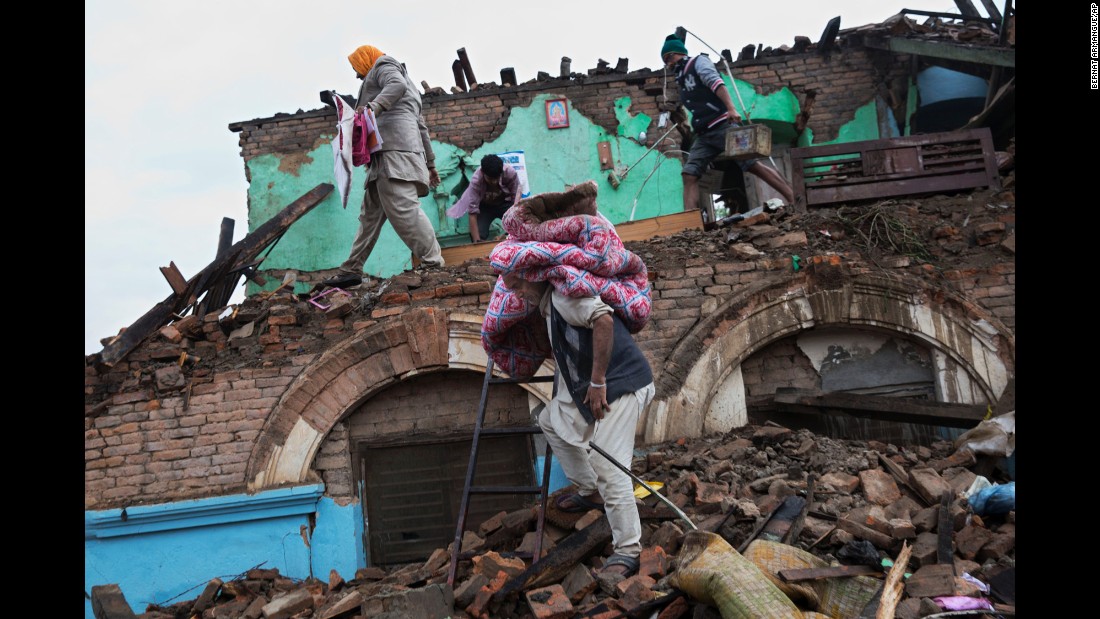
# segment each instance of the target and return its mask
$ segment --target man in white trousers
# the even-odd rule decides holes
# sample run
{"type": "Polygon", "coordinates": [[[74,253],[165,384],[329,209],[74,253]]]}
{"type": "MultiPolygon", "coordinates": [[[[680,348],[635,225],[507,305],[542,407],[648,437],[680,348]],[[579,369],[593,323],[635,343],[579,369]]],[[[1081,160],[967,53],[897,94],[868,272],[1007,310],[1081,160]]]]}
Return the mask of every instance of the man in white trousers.
{"type": "Polygon", "coordinates": [[[601,569],[602,574],[628,577],[637,572],[641,547],[641,523],[630,477],[600,454],[589,448],[590,441],[628,468],[632,460],[637,421],[655,395],[651,367],[625,325],[599,296],[574,298],[561,294],[546,282],[529,282],[514,271],[503,274],[504,285],[538,307],[546,320],[557,367],[553,399],[539,417],[539,424],[566,476],[578,488],[577,493],[559,497],[556,508],[568,512],[585,512],[591,509],[602,509],[606,513],[612,532],[614,551],[601,569]]]}

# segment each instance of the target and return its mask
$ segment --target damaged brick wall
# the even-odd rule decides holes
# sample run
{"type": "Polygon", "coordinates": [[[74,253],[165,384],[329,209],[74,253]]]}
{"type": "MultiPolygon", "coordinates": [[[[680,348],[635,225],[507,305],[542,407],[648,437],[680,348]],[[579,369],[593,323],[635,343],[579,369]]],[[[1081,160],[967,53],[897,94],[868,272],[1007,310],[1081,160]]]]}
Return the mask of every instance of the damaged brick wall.
{"type": "MultiPolygon", "coordinates": [[[[407,273],[390,279],[383,293],[367,296],[360,308],[335,318],[290,293],[246,300],[234,318],[208,314],[204,322],[173,344],[165,335],[154,335],[113,368],[96,367],[92,356],[86,362],[86,509],[244,492],[251,481],[246,473],[250,455],[270,450],[260,442],[293,433],[295,420],[272,416],[275,409],[285,407],[302,375],[337,347],[376,330],[385,335],[405,315],[432,308],[476,321],[485,313],[495,275],[485,262],[477,260],[430,275],[407,273]],[[255,323],[248,336],[238,336],[241,319],[255,323]],[[178,379],[163,379],[167,373],[179,374],[178,379]]],[[[1001,321],[1010,334],[1014,331],[1014,260],[1005,243],[978,244],[976,234],[986,223],[1007,217],[985,206],[993,198],[988,191],[971,197],[930,199],[911,209],[932,245],[933,230],[966,208],[973,219],[954,236],[938,239],[942,256],[928,263],[897,255],[866,259],[869,251],[816,234],[833,215],[827,211],[746,228],[738,233],[755,235],[751,241],[729,245],[725,231],[694,231],[627,245],[650,265],[654,312],[637,339],[653,366],[658,384],[667,391],[682,383],[680,350],[695,359],[710,345],[705,332],[695,344],[696,332],[720,308],[751,290],[778,282],[786,291],[837,285],[869,273],[910,280],[925,289],[929,306],[945,303],[943,297],[959,296],[974,315],[1001,321]],[[821,256],[840,265],[828,277],[812,267],[821,256]],[[951,243],[964,243],[970,249],[957,255],[941,248],[951,243]],[[807,266],[793,273],[790,256],[797,251],[807,266]],[[745,257],[751,247],[761,254],[753,260],[745,257]],[[788,245],[774,247],[776,238],[786,238],[788,245]],[[799,228],[798,235],[781,228],[799,228]]],[[[745,382],[757,393],[774,392],[775,386],[802,386],[815,379],[814,369],[798,362],[792,344],[779,342],[744,363],[745,382]]],[[[349,429],[345,421],[309,417],[296,422],[307,423],[324,437],[311,468],[323,477],[329,494],[347,496],[352,492],[347,462],[349,429]]],[[[411,407],[437,414],[441,402],[467,395],[466,426],[471,426],[475,392],[480,392],[480,374],[473,372],[425,375],[414,399],[403,400],[411,407]],[[465,376],[465,386],[434,381],[465,376]]],[[[382,347],[395,336],[368,337],[382,347]]],[[[344,381],[339,393],[359,384],[344,381]]],[[[398,355],[387,366],[408,362],[398,355]]],[[[363,410],[381,405],[368,399],[363,410]]],[[[403,380],[421,371],[411,367],[403,380]]],[[[474,332],[468,345],[479,346],[474,332]]],[[[362,343],[339,354],[352,354],[362,343]]]]}
{"type": "MultiPolygon", "coordinates": [[[[468,93],[423,96],[425,118],[434,140],[471,151],[502,134],[511,108],[530,105],[534,96],[548,92],[568,98],[573,107],[612,134],[616,131],[615,101],[625,96],[631,99],[630,114],[644,113],[651,118],[646,144],[652,146],[664,131],[655,127],[666,95],[672,103],[678,99],[675,81],[661,70],[640,70],[625,74],[606,74],[574,79],[549,79],[506,88],[490,85],[468,93]]],[[[835,51],[828,59],[818,53],[792,54],[731,63],[734,78],[750,83],[763,96],[785,87],[791,90],[803,108],[812,100],[809,124],[814,133],[815,144],[835,140],[842,125],[851,121],[855,110],[874,101],[876,95],[888,93],[897,80],[904,80],[908,70],[908,56],[855,48],[835,51]]],[[[263,154],[301,152],[331,139],[336,118],[334,109],[326,108],[231,124],[240,131],[239,143],[244,161],[263,154]]],[[[904,101],[889,101],[898,119],[904,118],[904,101]]],[[[660,147],[661,151],[675,146],[668,141],[660,147]]]]}
{"type": "MultiPolygon", "coordinates": [[[[471,366],[466,384],[436,384],[450,350],[434,351],[435,360],[422,367],[410,362],[405,332],[424,332],[433,322],[401,326],[403,318],[428,308],[474,321],[484,314],[496,276],[484,261],[475,260],[427,277],[407,272],[372,287],[347,313],[329,314],[286,291],[267,298],[254,294],[229,317],[219,310],[197,318],[189,331],[154,335],[112,368],[97,366],[93,357],[86,358],[86,509],[100,509],[250,491],[258,473],[291,436],[315,440],[309,472],[325,481],[327,495],[349,498],[355,493],[348,457],[354,434],[348,420],[358,406],[371,411],[383,398],[354,402],[358,380],[321,366],[338,347],[342,356],[368,355],[380,361],[369,371],[389,372],[395,384],[417,380],[426,384],[406,406],[437,412],[444,397],[469,399],[480,390],[480,370],[471,366]],[[329,413],[282,414],[298,402],[302,380],[321,381],[329,413]]],[[[652,318],[637,340],[653,366],[661,397],[674,398],[689,378],[689,367],[746,311],[773,287],[777,296],[842,285],[865,275],[884,275],[911,283],[929,306],[973,307],[973,318],[996,321],[995,329],[1014,334],[1014,197],[984,191],[971,197],[899,201],[887,207],[908,220],[929,251],[920,260],[903,252],[860,244],[860,234],[837,225],[836,209],[822,209],[797,217],[780,217],[731,230],[695,231],[628,244],[649,265],[653,303],[652,318]],[[811,267],[819,257],[841,264],[835,272],[791,268],[794,254],[811,267]]],[[[461,95],[425,96],[425,111],[435,139],[469,150],[500,134],[510,106],[527,104],[537,95],[552,92],[567,97],[576,109],[610,131],[617,126],[613,102],[626,95],[632,99],[631,112],[658,117],[662,86],[660,70],[568,80],[553,79],[509,88],[488,88],[461,95]]],[[[787,86],[801,99],[809,88],[817,92],[810,125],[818,142],[833,138],[854,109],[873,98],[878,87],[905,74],[904,60],[878,68],[869,51],[845,48],[826,59],[810,53],[734,63],[734,75],[765,93],[787,86]]],[[[242,156],[246,160],[266,153],[300,153],[330,139],[335,116],[327,109],[240,123],[242,156]]],[[[773,393],[776,387],[814,385],[817,378],[789,341],[777,341],[744,360],[741,369],[752,394],[773,393]]],[[[465,345],[479,346],[474,332],[465,345]]],[[[311,274],[298,273],[298,281],[310,281],[311,274]]],[[[658,136],[651,126],[649,143],[658,136]]]]}
{"type": "Polygon", "coordinates": [[[816,371],[806,356],[797,346],[793,338],[787,338],[746,360],[742,365],[742,373],[748,397],[775,393],[778,388],[814,389],[820,387],[816,371]]]}

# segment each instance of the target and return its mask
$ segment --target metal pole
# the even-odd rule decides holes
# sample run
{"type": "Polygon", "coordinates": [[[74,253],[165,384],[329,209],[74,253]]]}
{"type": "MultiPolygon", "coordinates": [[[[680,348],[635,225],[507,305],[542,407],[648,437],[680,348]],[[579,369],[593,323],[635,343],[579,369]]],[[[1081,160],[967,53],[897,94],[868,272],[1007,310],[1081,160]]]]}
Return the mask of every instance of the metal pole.
{"type": "Polygon", "coordinates": [[[605,451],[596,444],[589,442],[589,446],[621,470],[671,508],[690,526],[692,530],[698,530],[698,528],[681,509],[650,486],[626,467],[612,457],[605,451]]]}

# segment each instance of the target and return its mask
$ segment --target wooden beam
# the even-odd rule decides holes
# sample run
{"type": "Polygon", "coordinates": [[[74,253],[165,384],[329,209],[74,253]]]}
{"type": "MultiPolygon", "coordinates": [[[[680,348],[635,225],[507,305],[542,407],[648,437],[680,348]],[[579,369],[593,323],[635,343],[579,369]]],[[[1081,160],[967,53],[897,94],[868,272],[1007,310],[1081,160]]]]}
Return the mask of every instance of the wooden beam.
{"type": "Polygon", "coordinates": [[[810,580],[818,580],[830,578],[870,575],[882,576],[882,569],[864,565],[844,565],[839,566],[820,568],[790,569],[779,570],[778,575],[784,582],[796,582],[810,580]]]}
{"type": "Polygon", "coordinates": [[[457,59],[452,62],[452,71],[457,89],[459,89],[463,92],[467,92],[468,90],[465,79],[462,64],[460,60],[457,59]]]}
{"type": "Polygon", "coordinates": [[[864,41],[867,47],[886,50],[892,52],[947,59],[986,65],[1015,68],[1015,49],[990,47],[895,37],[869,37],[864,41]]]}
{"type": "Polygon", "coordinates": [[[465,77],[471,88],[477,84],[476,78],[472,69],[472,66],[468,58],[465,48],[464,47],[457,50],[457,54],[465,77]]]}
{"type": "Polygon", "coordinates": [[[995,20],[1000,24],[1003,20],[1003,16],[993,1],[994,0],[981,0],[982,3],[989,17],[995,20]]]}
{"type": "Polygon", "coordinates": [[[658,237],[669,236],[690,229],[703,229],[703,225],[700,212],[692,210],[617,224],[615,226],[617,232],[623,241],[638,241],[658,237]]]}
{"type": "Polygon", "coordinates": [[[777,390],[773,398],[776,409],[782,412],[844,414],[859,417],[907,423],[927,424],[947,427],[972,428],[983,420],[987,409],[986,405],[974,405],[930,402],[888,397],[840,393],[806,394],[806,392],[777,390]]]}
{"type": "Polygon", "coordinates": [[[857,522],[843,518],[837,520],[837,528],[847,532],[859,539],[865,540],[870,542],[878,548],[885,550],[891,549],[895,544],[895,540],[890,536],[865,526],[857,522]]]}
{"type": "Polygon", "coordinates": [[[970,17],[980,17],[980,14],[970,0],[953,0],[962,15],[970,17]]]}
{"type": "Polygon", "coordinates": [[[476,258],[483,258],[487,259],[492,250],[500,241],[493,240],[441,248],[442,255],[447,265],[457,265],[476,258]]]}
{"type": "MultiPolygon", "coordinates": [[[[644,240],[656,237],[669,236],[688,229],[703,229],[702,221],[698,211],[686,211],[614,225],[617,233],[623,242],[644,240]]],[[[500,241],[493,240],[442,248],[441,252],[447,264],[461,264],[474,258],[487,258],[493,249],[500,241]]]]}
{"type": "Polygon", "coordinates": [[[538,587],[561,581],[576,565],[582,562],[601,549],[612,538],[610,526],[605,516],[592,524],[562,540],[542,558],[523,572],[510,580],[497,592],[492,596],[492,600],[501,600],[512,594],[522,590],[538,587]]]}
{"type": "Polygon", "coordinates": [[[227,272],[237,271],[280,238],[291,225],[315,207],[335,189],[331,183],[321,183],[300,197],[233,246],[188,281],[186,291],[181,294],[174,293],[147,312],[129,327],[114,341],[105,347],[99,354],[99,362],[109,367],[114,365],[152,333],[188,307],[191,298],[206,290],[227,272]]]}

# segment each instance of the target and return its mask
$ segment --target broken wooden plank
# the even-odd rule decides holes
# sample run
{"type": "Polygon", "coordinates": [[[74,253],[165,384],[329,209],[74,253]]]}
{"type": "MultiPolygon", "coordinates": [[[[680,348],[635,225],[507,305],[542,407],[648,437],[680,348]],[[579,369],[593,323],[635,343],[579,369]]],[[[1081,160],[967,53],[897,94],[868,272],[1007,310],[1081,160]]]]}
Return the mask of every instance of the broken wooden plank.
{"type": "Polygon", "coordinates": [[[743,554],[752,541],[754,541],[778,510],[778,506],[775,507],[765,516],[760,518],[753,530],[737,549],[738,553],[743,554]]]}
{"type": "Polygon", "coordinates": [[[979,17],[981,16],[971,1],[972,0],[953,0],[962,15],[970,17],[979,17]]]}
{"type": "Polygon", "coordinates": [[[168,267],[160,267],[160,270],[169,284],[175,294],[180,295],[184,294],[187,289],[187,282],[173,261],[171,261],[168,267]]]}
{"type": "MultiPolygon", "coordinates": [[[[616,224],[615,225],[616,232],[622,241],[635,241],[672,235],[688,229],[703,229],[702,221],[698,211],[687,211],[616,224]]],[[[447,264],[462,264],[468,260],[488,257],[492,250],[500,241],[497,239],[442,248],[442,255],[447,264]]]]}
{"type": "Polygon", "coordinates": [[[877,547],[884,550],[888,550],[895,546],[895,540],[888,535],[879,532],[857,522],[843,518],[837,520],[837,528],[847,532],[859,539],[862,539],[870,542],[877,547]]]}
{"type": "Polygon", "coordinates": [[[239,264],[251,261],[271,244],[279,239],[291,225],[315,207],[335,189],[331,183],[321,183],[300,197],[244,238],[189,280],[184,294],[174,293],[148,311],[98,354],[98,361],[110,368],[154,332],[189,306],[188,299],[209,288],[212,283],[216,283],[221,275],[239,268],[239,264]]]}
{"type": "Polygon", "coordinates": [[[518,591],[559,582],[578,564],[582,562],[601,549],[611,538],[611,528],[605,516],[596,522],[562,540],[541,559],[522,573],[508,581],[498,592],[493,595],[493,600],[501,600],[518,591]]]}
{"type": "Polygon", "coordinates": [[[953,501],[953,491],[944,491],[941,496],[937,529],[937,563],[949,565],[954,569],[954,551],[952,545],[954,534],[953,520],[950,509],[953,501]]]}
{"type": "Polygon", "coordinates": [[[682,212],[615,224],[616,232],[624,242],[629,241],[644,240],[657,237],[669,236],[690,229],[703,229],[701,217],[699,211],[684,211],[682,212]]]}
{"type": "Polygon", "coordinates": [[[795,582],[809,580],[818,580],[830,578],[872,575],[882,575],[881,569],[865,565],[843,565],[820,568],[788,569],[779,570],[778,575],[784,582],[795,582]]]}
{"type": "Polygon", "coordinates": [[[94,418],[103,412],[113,403],[114,397],[112,396],[103,400],[86,411],[85,416],[89,418],[94,418]]]}
{"type": "Polygon", "coordinates": [[[880,452],[876,452],[879,461],[890,474],[898,485],[906,488],[910,488],[908,472],[897,463],[880,452]]]}
{"type": "Polygon", "coordinates": [[[805,502],[799,514],[791,524],[786,534],[782,540],[785,544],[795,545],[803,528],[804,522],[810,507],[814,500],[816,481],[816,475],[812,473],[808,476],[807,487],[807,493],[805,502]]]}
{"type": "Polygon", "coordinates": [[[875,619],[894,619],[896,607],[900,601],[904,587],[903,578],[908,564],[912,548],[905,542],[886,578],[875,619]]]}
{"type": "MultiPolygon", "coordinates": [[[[240,274],[238,272],[235,277],[229,274],[211,288],[203,299],[202,305],[197,313],[201,315],[207,311],[217,309],[227,304],[240,278],[240,274]]],[[[231,248],[235,224],[234,219],[223,217],[220,228],[218,247],[215,255],[215,259],[225,254],[231,248]]]]}
{"type": "Polygon", "coordinates": [[[986,415],[986,405],[957,404],[919,401],[907,399],[835,392],[831,393],[809,394],[805,392],[777,390],[773,398],[777,411],[818,414],[822,413],[841,414],[881,420],[964,428],[968,429],[976,426],[986,415]]]}

